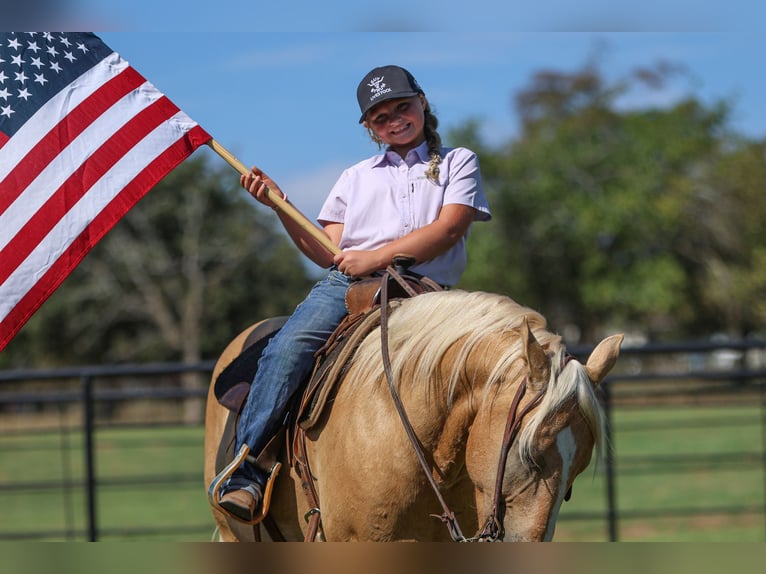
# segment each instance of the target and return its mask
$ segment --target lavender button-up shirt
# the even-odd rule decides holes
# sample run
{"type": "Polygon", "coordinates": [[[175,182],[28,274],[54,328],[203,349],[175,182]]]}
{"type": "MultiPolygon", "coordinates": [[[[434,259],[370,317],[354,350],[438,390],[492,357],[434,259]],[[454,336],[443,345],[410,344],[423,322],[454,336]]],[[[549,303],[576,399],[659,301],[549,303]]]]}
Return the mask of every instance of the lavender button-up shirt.
{"type": "MultiPolygon", "coordinates": [[[[345,170],[331,191],[318,216],[320,223],[344,223],[344,228],[339,247],[343,249],[370,250],[378,248],[436,220],[443,205],[452,204],[468,205],[476,209],[476,221],[487,221],[492,217],[482,187],[478,159],[473,152],[465,148],[442,148],[442,158],[438,185],[424,175],[429,163],[426,143],[409,152],[404,160],[396,153],[390,152],[367,159],[345,170]]],[[[454,285],[463,273],[466,263],[465,235],[446,253],[416,266],[412,269],[444,285],[454,285]]]]}

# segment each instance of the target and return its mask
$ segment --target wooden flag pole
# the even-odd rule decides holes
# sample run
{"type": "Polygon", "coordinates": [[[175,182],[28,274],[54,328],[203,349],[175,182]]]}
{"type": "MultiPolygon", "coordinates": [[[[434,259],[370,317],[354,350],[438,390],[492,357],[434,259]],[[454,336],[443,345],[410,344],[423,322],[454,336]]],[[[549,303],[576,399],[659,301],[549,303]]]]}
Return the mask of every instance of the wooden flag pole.
{"type": "MultiPolygon", "coordinates": [[[[330,240],[322,231],[291,204],[279,196],[267,187],[267,196],[275,205],[315,239],[329,252],[334,255],[338,254],[342,251],[334,244],[330,240]]],[[[207,144],[228,163],[241,174],[245,175],[251,172],[247,167],[214,139],[211,139],[207,144]]]]}

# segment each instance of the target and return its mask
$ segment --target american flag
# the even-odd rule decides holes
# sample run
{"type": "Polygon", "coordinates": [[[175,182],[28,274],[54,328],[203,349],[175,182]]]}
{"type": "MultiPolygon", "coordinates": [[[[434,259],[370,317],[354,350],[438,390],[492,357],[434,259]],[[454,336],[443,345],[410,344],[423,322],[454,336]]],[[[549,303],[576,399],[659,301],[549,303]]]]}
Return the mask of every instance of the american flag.
{"type": "Polygon", "coordinates": [[[10,33],[0,33],[0,351],[4,348],[23,325],[80,262],[89,251],[162,177],[212,137],[177,107],[96,36],[90,33],[10,33]]]}

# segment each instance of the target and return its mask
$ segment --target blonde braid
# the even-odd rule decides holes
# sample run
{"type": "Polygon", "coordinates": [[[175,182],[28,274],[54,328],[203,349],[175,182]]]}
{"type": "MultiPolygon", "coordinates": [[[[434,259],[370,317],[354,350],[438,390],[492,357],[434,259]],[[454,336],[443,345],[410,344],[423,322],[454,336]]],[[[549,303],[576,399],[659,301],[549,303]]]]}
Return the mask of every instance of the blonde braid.
{"type": "Polygon", "coordinates": [[[438,123],[437,117],[431,112],[430,108],[427,104],[425,112],[425,119],[424,130],[430,158],[429,168],[424,172],[427,178],[438,184],[440,171],[439,165],[442,161],[441,154],[441,138],[437,131],[438,123]]]}

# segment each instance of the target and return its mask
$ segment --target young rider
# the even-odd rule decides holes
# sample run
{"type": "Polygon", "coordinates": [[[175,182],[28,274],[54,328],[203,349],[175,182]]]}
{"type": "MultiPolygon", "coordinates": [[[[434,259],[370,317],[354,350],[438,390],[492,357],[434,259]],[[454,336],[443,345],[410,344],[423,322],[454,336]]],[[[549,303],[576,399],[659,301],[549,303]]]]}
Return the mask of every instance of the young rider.
{"type": "MultiPolygon", "coordinates": [[[[326,277],[319,281],[265,348],[238,423],[235,453],[245,444],[257,455],[282,424],[288,402],[313,369],[314,355],[346,315],[345,292],[352,281],[388,267],[395,255],[404,253],[416,259],[412,270],[449,287],[457,282],[466,266],[466,239],[471,222],[489,220],[491,216],[482,187],[477,156],[467,148],[443,148],[437,129],[438,123],[422,88],[406,69],[391,65],[372,69],[359,84],[356,92],[361,114],[359,121],[384,151],[343,171],[321,209],[318,220],[328,238],[342,250],[333,256],[293,220],[268,199],[267,188],[280,197],[285,197],[278,185],[256,166],[240,182],[257,200],[277,210],[278,216],[296,245],[317,265],[331,268],[326,277]]],[[[267,473],[249,462],[243,463],[222,488],[221,506],[238,519],[248,522],[259,514],[267,473]]]]}

